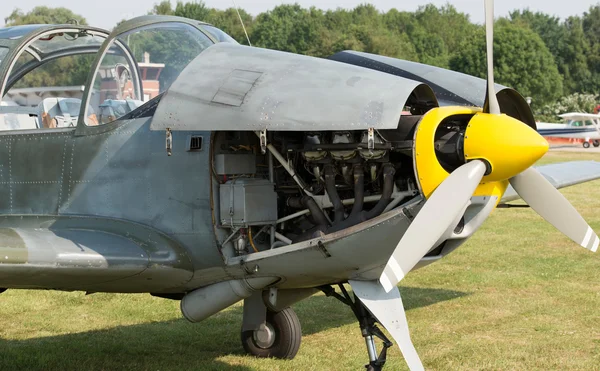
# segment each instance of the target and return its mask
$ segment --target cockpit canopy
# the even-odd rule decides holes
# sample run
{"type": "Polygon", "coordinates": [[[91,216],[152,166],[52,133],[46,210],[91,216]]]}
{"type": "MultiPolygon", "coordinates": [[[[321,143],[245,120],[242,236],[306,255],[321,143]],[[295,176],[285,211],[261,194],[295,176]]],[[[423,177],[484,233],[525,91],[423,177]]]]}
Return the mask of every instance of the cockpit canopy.
{"type": "Polygon", "coordinates": [[[215,43],[223,42],[236,43],[229,35],[214,27],[204,23],[183,18],[162,16],[143,16],[124,22],[112,32],[92,27],[75,25],[31,25],[11,27],[0,29],[0,130],[51,128],[108,123],[138,108],[168,89],[184,68],[204,50],[215,43]]]}

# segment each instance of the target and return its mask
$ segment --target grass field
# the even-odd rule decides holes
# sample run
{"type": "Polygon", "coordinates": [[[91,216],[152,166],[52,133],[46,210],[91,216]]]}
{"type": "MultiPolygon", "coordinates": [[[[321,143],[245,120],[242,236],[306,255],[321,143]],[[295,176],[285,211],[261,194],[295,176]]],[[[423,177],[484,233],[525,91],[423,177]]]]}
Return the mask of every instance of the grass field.
{"type": "MultiPolygon", "coordinates": [[[[494,212],[479,232],[462,247],[442,261],[410,274],[400,283],[414,343],[428,370],[600,370],[600,256],[576,246],[560,234],[529,209],[502,209],[494,212]]],[[[93,294],[10,290],[0,296],[0,370],[110,370],[115,369],[138,370],[361,370],[368,357],[357,325],[349,309],[332,299],[317,295],[294,306],[303,326],[303,342],[298,356],[293,361],[261,360],[243,355],[239,339],[242,306],[235,306],[199,324],[190,324],[181,318],[177,302],[140,295],[93,294]]],[[[600,232],[600,180],[566,189],[564,193],[596,231],[600,232]]],[[[572,160],[599,159],[600,154],[552,153],[545,156],[541,163],[572,160]]],[[[388,356],[389,370],[407,369],[399,351],[395,346],[388,356]]]]}

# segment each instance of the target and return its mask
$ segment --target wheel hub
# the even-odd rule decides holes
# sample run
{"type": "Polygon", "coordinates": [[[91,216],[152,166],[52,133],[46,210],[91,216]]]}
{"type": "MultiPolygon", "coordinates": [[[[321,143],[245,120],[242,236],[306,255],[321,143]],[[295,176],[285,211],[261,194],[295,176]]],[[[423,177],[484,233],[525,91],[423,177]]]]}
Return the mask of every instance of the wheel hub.
{"type": "Polygon", "coordinates": [[[275,339],[275,333],[274,329],[272,325],[267,323],[259,329],[254,331],[253,336],[254,341],[257,346],[263,349],[267,349],[273,346],[275,339]]]}

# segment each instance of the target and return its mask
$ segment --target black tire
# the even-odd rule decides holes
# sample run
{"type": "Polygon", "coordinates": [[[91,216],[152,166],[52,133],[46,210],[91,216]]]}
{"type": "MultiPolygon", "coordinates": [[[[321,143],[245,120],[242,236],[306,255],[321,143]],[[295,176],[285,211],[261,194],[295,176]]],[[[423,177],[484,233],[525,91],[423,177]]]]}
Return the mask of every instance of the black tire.
{"type": "Polygon", "coordinates": [[[587,148],[586,149],[590,147],[590,143],[586,141],[584,142],[583,143],[583,148],[587,148]]]}
{"type": "Polygon", "coordinates": [[[296,355],[300,347],[302,334],[299,320],[296,313],[289,307],[279,312],[268,311],[266,322],[274,330],[275,336],[273,344],[267,348],[258,346],[254,336],[255,331],[243,331],[241,334],[241,339],[244,350],[251,355],[262,358],[268,358],[293,359],[296,355]]]}
{"type": "Polygon", "coordinates": [[[594,147],[599,147],[600,145],[600,141],[596,140],[595,139],[592,143],[594,147]]]}

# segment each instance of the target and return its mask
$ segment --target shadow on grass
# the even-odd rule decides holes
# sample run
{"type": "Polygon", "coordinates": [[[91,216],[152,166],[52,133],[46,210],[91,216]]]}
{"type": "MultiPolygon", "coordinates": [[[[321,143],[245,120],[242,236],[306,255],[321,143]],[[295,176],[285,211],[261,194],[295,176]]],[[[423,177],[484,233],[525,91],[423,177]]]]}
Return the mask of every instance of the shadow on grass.
{"type": "MultiPolygon", "coordinates": [[[[223,362],[218,358],[231,354],[241,355],[242,351],[239,339],[242,311],[241,305],[222,312],[198,324],[191,324],[182,319],[119,327],[79,333],[23,340],[8,340],[0,339],[0,370],[111,370],[115,369],[136,370],[171,370],[175,369],[198,370],[249,370],[250,368],[223,362]]],[[[357,323],[349,308],[334,299],[323,296],[314,296],[294,306],[303,328],[303,335],[308,335],[329,329],[355,323],[357,323]]],[[[407,309],[422,307],[468,295],[468,293],[447,290],[403,287],[401,291],[407,309]]]]}

